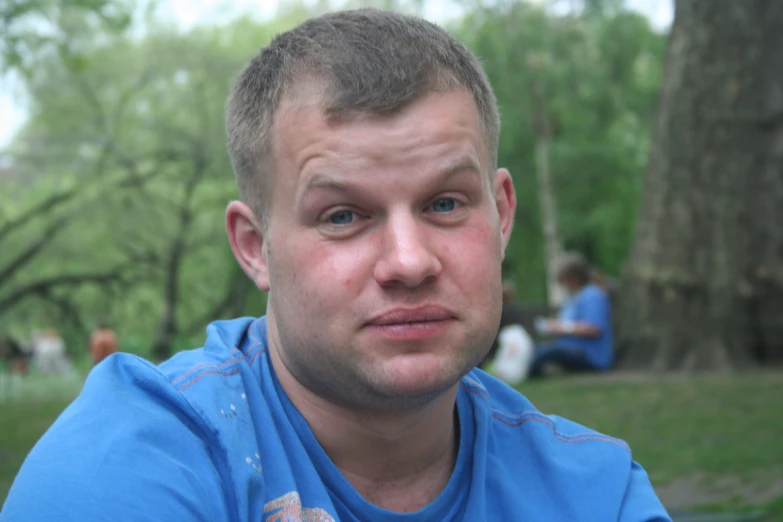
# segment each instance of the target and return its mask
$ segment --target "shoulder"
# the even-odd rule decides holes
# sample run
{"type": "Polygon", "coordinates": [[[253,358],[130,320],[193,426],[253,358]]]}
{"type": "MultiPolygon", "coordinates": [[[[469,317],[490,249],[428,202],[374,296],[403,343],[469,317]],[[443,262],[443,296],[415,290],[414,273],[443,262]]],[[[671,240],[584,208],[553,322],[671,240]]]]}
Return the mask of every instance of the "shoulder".
{"type": "Polygon", "coordinates": [[[581,473],[592,475],[599,469],[630,472],[632,459],[631,449],[625,441],[602,433],[560,416],[543,413],[526,397],[506,384],[480,370],[474,370],[463,379],[463,386],[479,400],[473,400],[489,425],[489,430],[499,447],[506,451],[531,456],[544,467],[550,465],[556,470],[565,459],[573,462],[567,471],[575,475],[581,473]]]}
{"type": "Polygon", "coordinates": [[[605,290],[594,284],[588,284],[582,291],[580,297],[585,300],[599,301],[609,301],[609,297],[605,290]]]}
{"type": "MultiPolygon", "coordinates": [[[[174,388],[183,392],[208,377],[207,382],[216,385],[225,384],[231,376],[237,375],[242,367],[252,364],[265,350],[265,345],[262,340],[261,329],[262,318],[242,318],[231,320],[212,322],[207,329],[207,337],[203,347],[178,353],[170,359],[159,365],[157,369],[174,388]]],[[[197,388],[203,388],[204,383],[197,388]]]]}
{"type": "MultiPolygon", "coordinates": [[[[204,380],[207,385],[197,388],[202,390],[206,387],[226,385],[225,378],[237,374],[241,365],[248,363],[248,359],[263,353],[263,343],[259,340],[255,343],[251,342],[246,346],[241,345],[256,321],[251,318],[244,318],[229,321],[221,321],[210,324],[207,330],[207,338],[203,347],[179,352],[166,361],[158,365],[135,355],[121,352],[113,354],[91,371],[85,383],[80,399],[89,399],[94,395],[100,395],[109,387],[113,390],[133,390],[146,393],[159,394],[175,400],[182,395],[193,395],[182,393],[209,375],[217,378],[204,380]]],[[[127,394],[112,394],[111,398],[118,400],[129,398],[127,394]]]]}
{"type": "Polygon", "coordinates": [[[85,415],[91,411],[89,422],[102,425],[122,412],[134,414],[139,424],[155,421],[157,426],[164,426],[166,418],[175,423],[184,422],[202,426],[206,420],[199,403],[207,401],[233,385],[231,378],[239,373],[239,367],[247,363],[248,355],[258,354],[261,343],[248,345],[249,351],[240,349],[254,320],[249,318],[216,322],[209,325],[205,345],[200,348],[181,352],[159,365],[134,355],[125,353],[113,353],[89,373],[80,395],[62,416],[66,420],[75,415],[85,415]]]}
{"type": "Polygon", "coordinates": [[[152,402],[157,409],[169,409],[178,411],[177,417],[190,420],[201,427],[205,433],[220,435],[221,431],[217,426],[222,426],[226,417],[232,418],[239,407],[247,404],[246,382],[254,382],[251,367],[266,350],[261,334],[261,319],[242,318],[211,323],[207,329],[207,337],[203,347],[179,352],[168,360],[158,365],[133,355],[118,353],[111,356],[93,370],[85,383],[84,392],[85,400],[102,396],[107,389],[126,390],[124,394],[117,396],[118,401],[128,400],[135,396],[152,402]]]}
{"type": "Polygon", "coordinates": [[[463,380],[463,386],[472,396],[478,424],[487,425],[485,447],[487,466],[494,470],[488,479],[495,490],[504,492],[506,497],[518,495],[517,488],[533,488],[543,497],[560,499],[559,512],[552,519],[583,520],[578,515],[587,504],[594,507],[595,520],[669,520],[665,510],[658,499],[643,468],[633,460],[630,447],[626,442],[556,415],[549,415],[540,411],[523,395],[497,379],[480,370],[473,370],[463,380]],[[563,514],[572,511],[574,515],[563,518],[563,514]]]}
{"type": "MultiPolygon", "coordinates": [[[[97,507],[112,515],[124,514],[137,520],[147,520],[147,504],[141,503],[129,510],[127,499],[139,496],[160,501],[162,517],[180,520],[226,519],[226,513],[235,511],[226,459],[229,448],[241,447],[250,429],[248,424],[231,423],[229,403],[235,402],[238,408],[245,405],[231,397],[230,391],[242,387],[238,368],[246,363],[248,352],[242,352],[244,339],[253,319],[240,319],[209,325],[205,347],[181,353],[159,365],[127,353],[114,353],[91,371],[78,398],[70,404],[35,446],[22,467],[9,495],[12,511],[25,515],[25,520],[48,520],[57,503],[60,513],[59,520],[89,519],[97,507]],[[57,502],[33,510],[32,500],[41,487],[57,490],[57,502]],[[93,503],[82,502],[84,491],[90,491],[93,503]]],[[[247,346],[259,349],[251,341],[247,346]]]]}

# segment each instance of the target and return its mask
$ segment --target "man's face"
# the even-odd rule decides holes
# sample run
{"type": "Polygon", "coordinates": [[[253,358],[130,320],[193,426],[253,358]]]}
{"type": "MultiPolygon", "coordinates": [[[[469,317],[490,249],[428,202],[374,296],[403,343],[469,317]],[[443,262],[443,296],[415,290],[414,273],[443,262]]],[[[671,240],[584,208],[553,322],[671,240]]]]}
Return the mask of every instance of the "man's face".
{"type": "Polygon", "coordinates": [[[275,142],[276,171],[272,184],[273,206],[264,240],[267,280],[256,281],[261,288],[269,287],[269,342],[288,370],[301,384],[322,397],[357,407],[395,409],[416,406],[449,389],[485,355],[496,333],[501,309],[501,262],[512,224],[515,201],[510,175],[503,169],[488,175],[478,116],[471,96],[463,91],[425,96],[391,117],[360,117],[340,124],[328,123],[319,107],[284,106],[277,116],[275,142]]]}

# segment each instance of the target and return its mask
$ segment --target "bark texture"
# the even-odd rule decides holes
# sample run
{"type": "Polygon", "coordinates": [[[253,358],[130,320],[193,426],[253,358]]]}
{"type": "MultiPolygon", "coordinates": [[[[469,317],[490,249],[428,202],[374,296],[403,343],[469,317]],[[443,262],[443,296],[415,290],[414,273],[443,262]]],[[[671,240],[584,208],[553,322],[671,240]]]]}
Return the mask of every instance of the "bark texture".
{"type": "Polygon", "coordinates": [[[658,370],[728,370],[746,365],[783,363],[783,3],[779,0],[677,0],[659,109],[634,248],[623,278],[617,309],[618,344],[623,355],[620,366],[658,370]]]}

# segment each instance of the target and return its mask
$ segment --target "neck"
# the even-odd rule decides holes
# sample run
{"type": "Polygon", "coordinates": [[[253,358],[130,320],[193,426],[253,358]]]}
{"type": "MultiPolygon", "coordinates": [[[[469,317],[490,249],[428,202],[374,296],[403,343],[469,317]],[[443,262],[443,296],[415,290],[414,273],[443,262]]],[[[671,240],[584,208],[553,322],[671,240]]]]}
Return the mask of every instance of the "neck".
{"type": "Polygon", "coordinates": [[[344,476],[368,502],[392,511],[407,512],[419,510],[435,499],[446,486],[455,464],[458,447],[455,408],[457,385],[421,407],[404,411],[384,411],[362,410],[328,401],[308,390],[288,371],[276,350],[272,349],[270,353],[272,364],[282,388],[309,425],[319,443],[344,476]]]}

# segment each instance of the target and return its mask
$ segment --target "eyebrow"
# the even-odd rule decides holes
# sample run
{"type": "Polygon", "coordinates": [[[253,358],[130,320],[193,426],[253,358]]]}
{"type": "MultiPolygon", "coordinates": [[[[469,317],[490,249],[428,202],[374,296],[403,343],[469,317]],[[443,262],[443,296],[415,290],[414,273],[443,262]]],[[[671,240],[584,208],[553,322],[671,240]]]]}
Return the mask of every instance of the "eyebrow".
{"type": "MultiPolygon", "coordinates": [[[[308,181],[302,193],[306,193],[314,189],[325,190],[331,190],[341,192],[350,192],[354,189],[346,182],[326,174],[315,173],[308,181]]],[[[475,160],[469,157],[464,157],[459,161],[445,169],[437,175],[438,182],[444,182],[457,175],[467,171],[472,171],[480,175],[481,170],[475,160]]]]}

